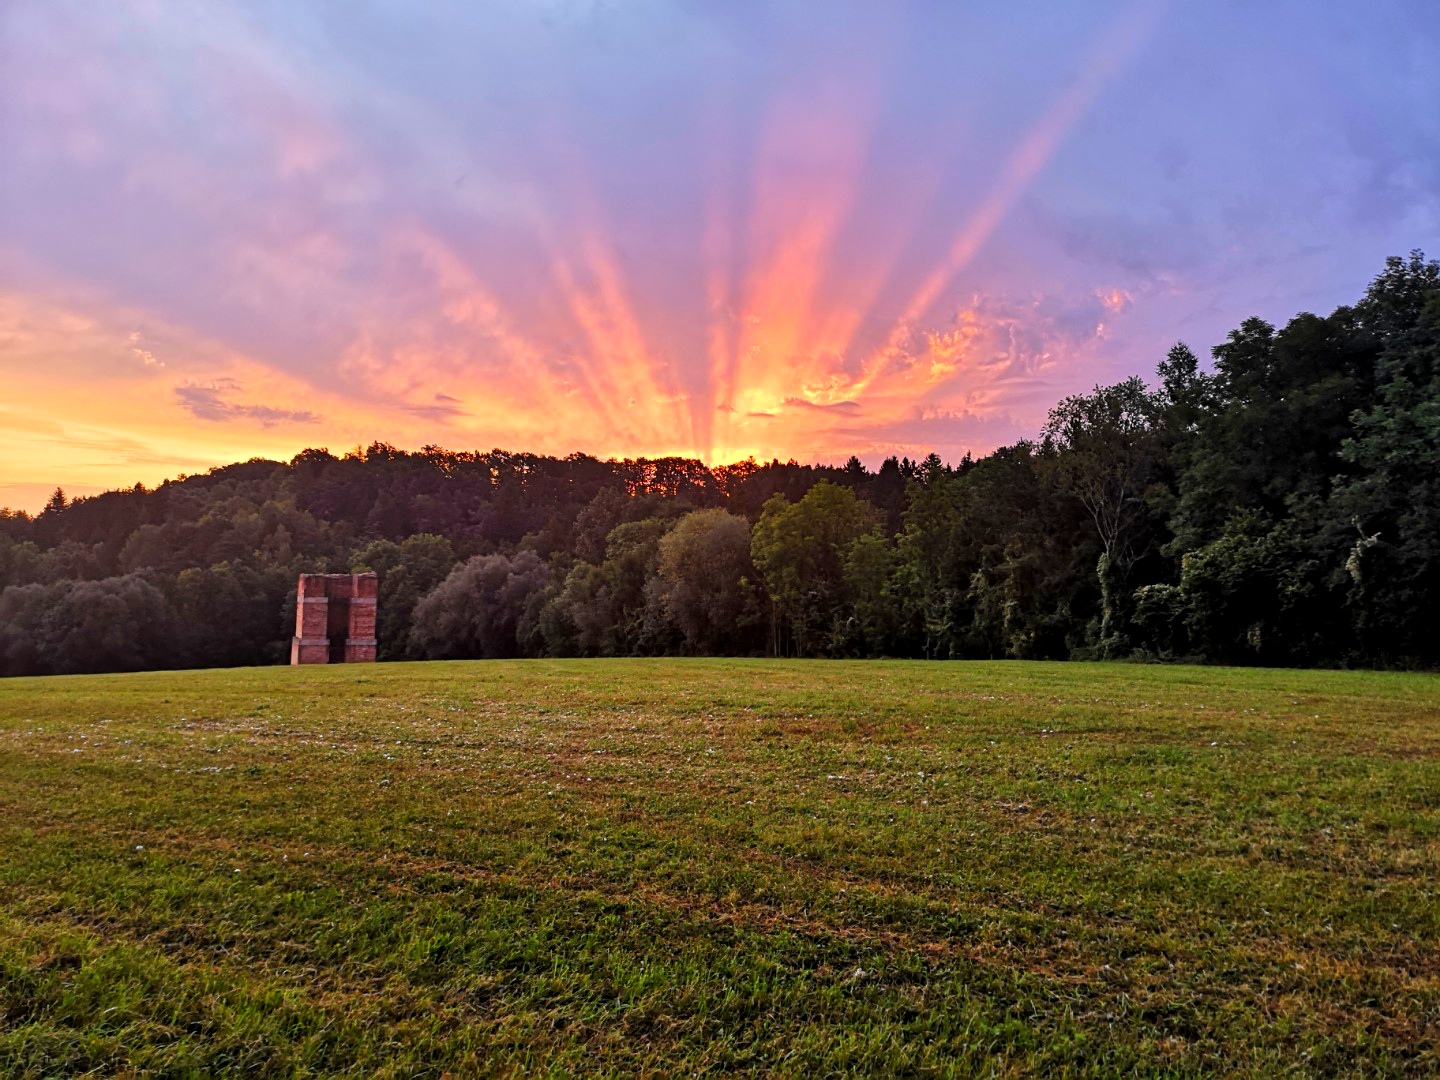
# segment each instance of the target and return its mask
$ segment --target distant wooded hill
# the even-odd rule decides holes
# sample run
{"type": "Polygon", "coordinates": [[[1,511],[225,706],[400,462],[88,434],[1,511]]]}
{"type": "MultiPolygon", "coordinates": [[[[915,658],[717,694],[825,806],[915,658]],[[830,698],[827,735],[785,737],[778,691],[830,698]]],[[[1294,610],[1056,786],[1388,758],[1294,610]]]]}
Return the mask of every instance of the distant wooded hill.
{"type": "Polygon", "coordinates": [[[309,449],[287,463],[255,459],[162,484],[69,501],[59,490],[38,516],[0,510],[0,674],[283,663],[287,655],[298,573],[370,569],[380,573],[380,658],[751,653],[755,655],[1191,659],[1244,664],[1436,666],[1440,657],[1433,612],[1440,610],[1440,266],[1419,254],[1391,259],[1357,304],[1323,316],[1301,313],[1280,329],[1251,318],[1214,349],[1211,371],[1183,344],[1171,349],[1150,385],[1138,377],[1060,402],[1037,437],[961,463],[888,459],[879,470],[750,461],[718,469],[680,458],[618,461],[374,446],[342,456],[309,449]]]}

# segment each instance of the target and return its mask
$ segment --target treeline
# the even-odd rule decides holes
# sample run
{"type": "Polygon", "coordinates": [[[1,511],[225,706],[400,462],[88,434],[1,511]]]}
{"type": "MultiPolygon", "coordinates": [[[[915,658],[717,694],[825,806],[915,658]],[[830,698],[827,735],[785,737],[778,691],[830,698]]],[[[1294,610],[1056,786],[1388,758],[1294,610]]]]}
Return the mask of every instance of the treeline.
{"type": "Polygon", "coordinates": [[[70,501],[59,490],[38,516],[0,510],[0,673],[15,674],[284,663],[293,626],[295,576],[304,571],[376,570],[380,575],[379,632],[381,659],[685,654],[961,658],[1137,658],[1282,665],[1437,666],[1440,639],[1431,622],[1440,605],[1440,266],[1419,254],[1391,259],[1360,300],[1325,317],[1301,313],[1281,329],[1251,318],[1214,349],[1209,371],[1184,344],[1171,349],[1150,385],[1138,377],[1060,402],[1038,436],[972,461],[888,460],[874,473],[852,458],[843,468],[749,461],[718,469],[680,458],[617,461],[374,446],[341,456],[309,449],[288,463],[254,460],[161,484],[70,501]]]}

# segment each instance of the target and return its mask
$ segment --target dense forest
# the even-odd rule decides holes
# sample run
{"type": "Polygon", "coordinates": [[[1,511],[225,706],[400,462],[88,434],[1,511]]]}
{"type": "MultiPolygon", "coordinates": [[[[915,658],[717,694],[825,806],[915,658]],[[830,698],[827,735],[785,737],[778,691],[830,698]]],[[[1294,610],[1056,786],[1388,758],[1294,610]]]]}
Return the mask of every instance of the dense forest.
{"type": "Polygon", "coordinates": [[[615,460],[373,446],[340,456],[312,448],[287,463],[255,459],[161,484],[70,500],[59,490],[39,515],[0,510],[0,674],[21,674],[284,663],[293,629],[295,577],[305,571],[375,570],[380,574],[379,645],[381,659],[680,654],[960,658],[1128,658],[1248,664],[1436,667],[1440,657],[1440,427],[1440,265],[1419,254],[1391,259],[1360,300],[1325,317],[1302,313],[1281,328],[1250,318],[1213,349],[1212,365],[1176,344],[1149,383],[1138,377],[1060,402],[1037,437],[956,463],[889,459],[875,472],[853,458],[842,467],[749,461],[715,469],[689,459],[615,460]]]}

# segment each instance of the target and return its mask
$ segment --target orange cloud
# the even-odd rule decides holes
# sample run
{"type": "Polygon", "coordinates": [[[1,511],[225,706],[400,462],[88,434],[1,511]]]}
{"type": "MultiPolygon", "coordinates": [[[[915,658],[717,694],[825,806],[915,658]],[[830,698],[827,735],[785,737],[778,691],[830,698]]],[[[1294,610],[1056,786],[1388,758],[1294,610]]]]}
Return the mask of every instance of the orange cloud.
{"type": "MultiPolygon", "coordinates": [[[[341,448],[378,438],[405,445],[510,446],[552,453],[693,454],[724,462],[752,454],[839,457],[864,447],[953,446],[1025,432],[1042,395],[1136,304],[1127,288],[1086,282],[1069,302],[976,289],[951,317],[934,313],[1145,33],[1157,4],[1138,2],[1099,38],[1070,86],[1019,136],[985,192],[931,264],[907,268],[904,257],[945,209],[928,197],[939,174],[923,160],[882,182],[886,86],[874,48],[821,75],[780,79],[749,124],[743,92],[709,100],[693,144],[675,146],[679,176],[694,155],[697,201],[678,200],[661,227],[630,244],[629,221],[601,197],[618,181],[554,115],[525,128],[509,172],[491,170],[462,125],[350,72],[342,89],[375,94],[366,118],[396,143],[339,125],[341,90],[322,79],[317,91],[302,55],[268,55],[265,37],[245,20],[215,13],[213,102],[234,113],[237,124],[216,136],[251,171],[228,184],[226,156],[197,153],[182,140],[130,155],[92,118],[105,115],[105,80],[71,91],[49,74],[42,88],[68,135],[36,134],[22,149],[31,158],[117,162],[124,191],[159,204],[180,223],[165,255],[110,267],[109,292],[85,290],[86,257],[36,276],[32,291],[0,297],[0,368],[7,376],[6,430],[0,432],[0,485],[45,474],[126,484],[260,453],[287,457],[311,442],[341,448]],[[107,438],[115,461],[86,473],[107,438]],[[22,409],[42,426],[18,424],[22,409]]],[[[138,75],[117,104],[131,131],[164,122],[164,89],[138,75]]]]}

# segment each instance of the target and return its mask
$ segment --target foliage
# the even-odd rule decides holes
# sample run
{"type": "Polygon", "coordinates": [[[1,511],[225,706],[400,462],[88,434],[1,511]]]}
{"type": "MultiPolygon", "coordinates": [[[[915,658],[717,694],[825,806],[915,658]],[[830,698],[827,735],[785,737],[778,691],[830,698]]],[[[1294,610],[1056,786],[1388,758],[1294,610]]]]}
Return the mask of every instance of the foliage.
{"type": "MultiPolygon", "coordinates": [[[[1098,649],[1101,655],[1113,656],[1128,653],[1126,598],[1141,528],[1151,511],[1144,495],[1156,474],[1163,466],[1160,438],[1161,399],[1148,391],[1142,379],[1132,377],[1116,385],[1095,388],[1092,394],[1071,396],[1052,409],[1043,435],[1048,449],[1054,450],[1053,466],[1065,490],[1080,502],[1093,523],[1102,550],[1096,568],[1102,597],[1098,649]]],[[[1166,361],[1177,375],[1184,359],[1172,352],[1166,361]]]]}
{"type": "Polygon", "coordinates": [[[377,651],[379,660],[417,659],[421,656],[411,638],[414,611],[419,603],[445,580],[457,562],[453,545],[446,537],[421,532],[398,543],[388,540],[376,540],[360,550],[353,558],[351,568],[356,572],[377,572],[379,583],[377,610],[377,651]]]}
{"type": "Polygon", "coordinates": [[[1278,324],[1248,318],[1211,352],[1210,370],[1182,343],[1159,361],[1153,388],[1135,377],[1060,401],[1037,437],[954,463],[890,457],[873,472],[855,457],[840,466],[747,461],[717,468],[680,458],[610,460],[426,447],[412,453],[380,442],[339,455],[313,447],[286,463],[256,459],[163,483],[74,499],[58,489],[37,516],[0,509],[0,670],[13,675],[46,670],[265,664],[287,657],[296,574],[371,568],[381,575],[377,633],[382,660],[457,655],[626,656],[695,653],[952,658],[1181,657],[1232,663],[1437,667],[1440,649],[1429,613],[1440,608],[1440,266],[1417,253],[1390,260],[1355,305],[1278,324]],[[109,639],[82,601],[123,614],[150,598],[141,582],[161,597],[142,645],[109,639]],[[451,573],[478,558],[513,589],[470,569],[463,588],[451,573]],[[500,605],[490,624],[465,589],[500,605]],[[60,660],[44,655],[40,642],[61,642],[60,660]]]}
{"type": "Polygon", "coordinates": [[[673,637],[655,590],[661,543],[674,522],[656,518],[617,524],[603,540],[603,557],[598,565],[577,561],[556,593],[548,599],[540,613],[540,633],[548,654],[562,656],[619,656],[668,652],[673,637]]]}
{"type": "Polygon", "coordinates": [[[760,625],[758,605],[752,584],[755,574],[751,559],[751,527],[744,518],[719,508],[695,511],[680,519],[659,543],[656,590],[665,612],[683,636],[687,652],[699,655],[747,652],[756,644],[754,630],[760,625]]]}
{"type": "Polygon", "coordinates": [[[772,646],[776,654],[802,656],[830,654],[844,637],[845,566],[852,546],[876,526],[876,514],[849,490],[829,482],[821,482],[795,504],[775,495],[766,503],[753,532],[751,554],[772,603],[772,646]]]}
{"type": "Polygon", "coordinates": [[[416,607],[411,629],[412,646],[426,659],[449,659],[510,657],[520,654],[521,623],[530,613],[530,603],[549,584],[549,568],[534,552],[523,551],[513,556],[496,554],[476,556],[457,567],[416,607]]]}
{"type": "Polygon", "coordinates": [[[1335,501],[1337,514],[1353,525],[1352,543],[1345,567],[1353,583],[1350,599],[1362,659],[1368,662],[1435,663],[1436,650],[1433,614],[1440,609],[1440,267],[1414,253],[1409,260],[1391,259],[1358,308],[1362,328],[1378,343],[1375,399],[1352,414],[1352,433],[1342,443],[1340,456],[1354,471],[1338,480],[1335,501]]]}
{"type": "Polygon", "coordinates": [[[130,575],[94,581],[63,580],[54,584],[11,587],[0,593],[0,672],[58,674],[102,671],[132,671],[155,666],[165,655],[172,616],[162,592],[140,576],[130,575]]]}

